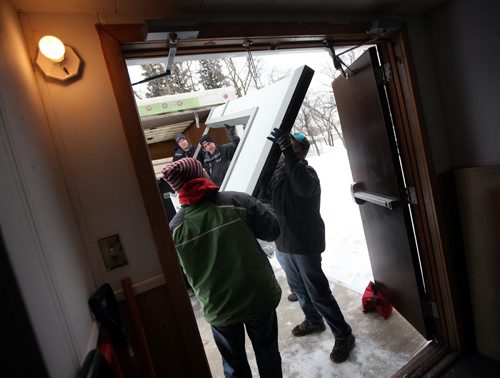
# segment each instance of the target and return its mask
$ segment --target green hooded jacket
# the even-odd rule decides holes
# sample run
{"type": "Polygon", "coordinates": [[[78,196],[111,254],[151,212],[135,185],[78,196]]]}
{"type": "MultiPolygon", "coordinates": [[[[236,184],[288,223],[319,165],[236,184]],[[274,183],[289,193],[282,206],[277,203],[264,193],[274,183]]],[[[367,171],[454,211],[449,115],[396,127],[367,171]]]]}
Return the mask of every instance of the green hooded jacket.
{"type": "Polygon", "coordinates": [[[278,222],[272,208],[244,193],[234,192],[218,192],[197,204],[183,207],[170,222],[170,228],[181,266],[202,307],[205,319],[211,324],[217,326],[224,326],[244,321],[273,311],[277,306],[281,297],[281,290],[268,259],[256,238],[270,242],[276,239],[280,231],[278,222]]]}

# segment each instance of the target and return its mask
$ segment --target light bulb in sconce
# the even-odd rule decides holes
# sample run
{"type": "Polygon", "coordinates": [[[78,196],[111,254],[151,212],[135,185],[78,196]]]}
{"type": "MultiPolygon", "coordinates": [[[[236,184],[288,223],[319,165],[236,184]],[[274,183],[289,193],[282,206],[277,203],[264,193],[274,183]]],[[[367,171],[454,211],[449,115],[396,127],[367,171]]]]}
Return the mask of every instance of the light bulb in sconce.
{"type": "Polygon", "coordinates": [[[65,47],[61,40],[54,36],[46,35],[39,40],[38,46],[42,54],[54,62],[63,62],[65,55],[65,47]]]}
{"type": "Polygon", "coordinates": [[[62,41],[56,37],[51,35],[46,35],[40,39],[38,46],[39,50],[36,58],[36,62],[46,77],[60,81],[66,81],[70,79],[76,78],[79,74],[81,62],[80,59],[72,47],[64,45],[62,41]]]}

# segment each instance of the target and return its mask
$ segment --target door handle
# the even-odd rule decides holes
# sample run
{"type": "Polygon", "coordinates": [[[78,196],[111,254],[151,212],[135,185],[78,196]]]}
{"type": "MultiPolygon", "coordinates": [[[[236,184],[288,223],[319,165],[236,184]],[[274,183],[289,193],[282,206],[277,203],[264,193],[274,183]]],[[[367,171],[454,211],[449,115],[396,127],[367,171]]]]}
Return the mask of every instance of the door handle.
{"type": "Polygon", "coordinates": [[[400,202],[399,198],[382,195],[361,190],[362,186],[362,183],[356,182],[351,184],[351,192],[354,202],[361,205],[367,202],[393,210],[392,209],[397,206],[400,202]]]}

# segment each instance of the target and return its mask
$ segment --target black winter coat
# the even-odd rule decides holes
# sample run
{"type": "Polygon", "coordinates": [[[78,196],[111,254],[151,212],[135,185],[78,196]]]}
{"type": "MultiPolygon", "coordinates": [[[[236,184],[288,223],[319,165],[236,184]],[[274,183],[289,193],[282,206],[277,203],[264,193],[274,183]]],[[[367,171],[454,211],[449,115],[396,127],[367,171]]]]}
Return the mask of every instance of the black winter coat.
{"type": "MultiPolygon", "coordinates": [[[[172,161],[176,161],[182,158],[191,157],[193,157],[196,150],[193,146],[190,145],[188,151],[184,151],[183,149],[178,146],[176,146],[174,150],[173,155],[172,161]]],[[[203,165],[203,155],[200,151],[200,154],[199,152],[197,158],[203,165]]]]}
{"type": "Polygon", "coordinates": [[[293,151],[285,154],[285,159],[278,166],[270,182],[272,205],[277,215],[280,225],[281,233],[276,242],[276,246],[279,251],[292,254],[321,254],[325,249],[325,226],[320,211],[321,186],[316,171],[309,165],[305,159],[300,160],[293,151]]]}

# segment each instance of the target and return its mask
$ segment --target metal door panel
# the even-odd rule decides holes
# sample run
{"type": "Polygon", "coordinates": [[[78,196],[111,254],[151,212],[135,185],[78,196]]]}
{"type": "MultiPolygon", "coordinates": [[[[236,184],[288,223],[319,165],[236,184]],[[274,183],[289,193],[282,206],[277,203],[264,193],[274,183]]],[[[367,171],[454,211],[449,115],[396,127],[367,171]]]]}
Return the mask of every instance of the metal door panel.
{"type": "Polygon", "coordinates": [[[349,67],[355,73],[348,78],[340,77],[334,81],[333,88],[354,182],[352,189],[354,197],[359,206],[366,239],[374,278],[378,287],[398,311],[425,337],[429,336],[425,321],[423,305],[425,294],[409,209],[405,196],[404,183],[387,101],[383,85],[377,82],[378,59],[376,49],[371,47],[349,67]]]}

